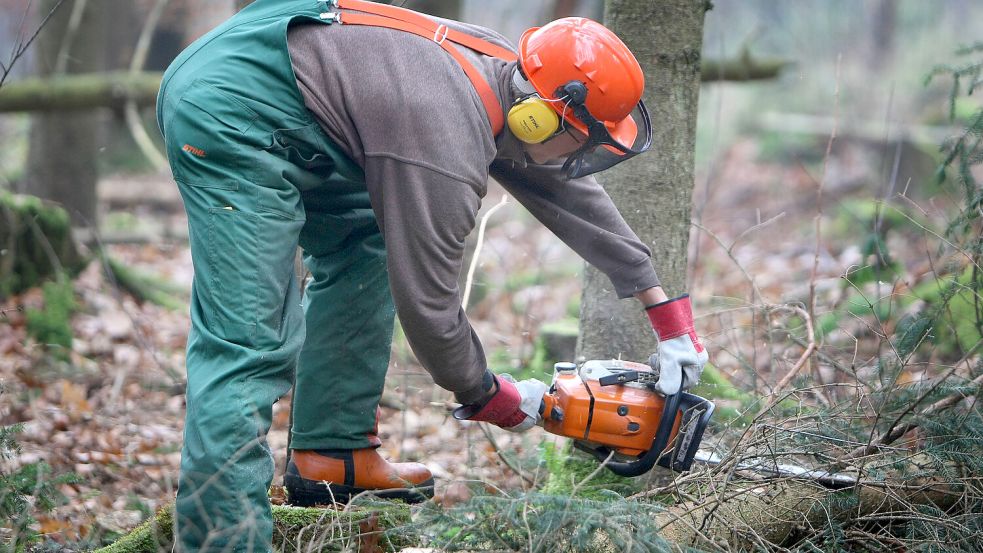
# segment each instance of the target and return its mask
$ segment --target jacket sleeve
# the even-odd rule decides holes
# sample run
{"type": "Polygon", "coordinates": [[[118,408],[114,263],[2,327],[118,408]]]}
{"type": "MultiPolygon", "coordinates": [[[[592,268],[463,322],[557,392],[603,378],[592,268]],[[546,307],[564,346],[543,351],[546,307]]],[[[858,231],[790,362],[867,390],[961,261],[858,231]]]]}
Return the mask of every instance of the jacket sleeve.
{"type": "Polygon", "coordinates": [[[491,165],[491,175],[541,222],[586,261],[608,276],[620,298],[630,297],[635,293],[660,284],[652,264],[650,250],[630,228],[610,198],[593,177],[566,180],[558,165],[529,165],[525,167],[517,167],[509,161],[499,160],[491,165]]]}
{"type": "Polygon", "coordinates": [[[458,279],[464,255],[465,239],[473,228],[484,189],[434,169],[388,156],[368,156],[365,165],[366,181],[371,202],[385,241],[390,287],[401,326],[414,353],[439,386],[452,391],[464,391],[480,386],[486,367],[485,356],[479,339],[470,324],[462,307],[458,279]]]}

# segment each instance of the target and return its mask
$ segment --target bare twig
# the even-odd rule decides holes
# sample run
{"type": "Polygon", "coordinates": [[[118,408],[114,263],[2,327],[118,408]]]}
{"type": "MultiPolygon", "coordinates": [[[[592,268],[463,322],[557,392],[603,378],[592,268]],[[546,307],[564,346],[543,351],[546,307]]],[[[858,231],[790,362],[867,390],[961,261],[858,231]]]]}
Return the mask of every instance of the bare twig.
{"type": "Polygon", "coordinates": [[[87,6],[88,0],[75,0],[70,17],[59,48],[52,74],[59,75],[66,73],[71,50],[80,27],[83,15],[87,6]]]}
{"type": "Polygon", "coordinates": [[[4,64],[0,73],[0,88],[3,85],[16,63],[24,54],[53,16],[66,0],[59,0],[44,17],[32,35],[26,41],[19,44],[13,49],[8,63],[4,64]]]}
{"type": "MultiPolygon", "coordinates": [[[[696,222],[691,224],[706,233],[717,242],[728,256],[742,273],[751,286],[752,290],[752,296],[751,301],[752,303],[761,299],[762,295],[754,279],[737,259],[732,250],[736,244],[736,240],[728,247],[719,236],[709,229],[696,222]]],[[[740,235],[742,236],[753,229],[761,228],[782,216],[781,214],[767,221],[757,224],[740,235]]]]}
{"type": "Polygon", "coordinates": [[[614,451],[611,451],[608,455],[605,460],[600,463],[592,472],[579,482],[575,484],[570,494],[571,497],[575,497],[582,486],[585,485],[604,469],[613,458],[614,451]]]}
{"type": "MultiPolygon", "coordinates": [[[[840,77],[842,54],[838,54],[836,63],[835,76],[834,103],[834,116],[833,127],[826,146],[821,177],[816,190],[815,244],[813,267],[810,275],[808,308],[809,322],[815,318],[816,306],[816,285],[822,242],[823,193],[828,173],[828,164],[832,151],[832,147],[837,135],[839,121],[840,77]]],[[[810,327],[809,333],[810,347],[806,349],[810,356],[815,351],[814,334],[810,327]]],[[[793,376],[800,364],[805,362],[808,356],[804,356],[796,368],[788,374],[793,376]]],[[[814,366],[818,372],[818,362],[814,366]]]]}
{"type": "Polygon", "coordinates": [[[487,211],[480,221],[478,235],[476,241],[476,245],[468,271],[466,279],[462,302],[462,306],[466,311],[469,300],[475,272],[477,267],[484,240],[484,234],[487,223],[492,214],[507,203],[508,199],[508,195],[503,195],[501,201],[487,211]]]}
{"type": "MultiPolygon", "coordinates": [[[[167,169],[167,160],[159,151],[143,126],[135,100],[131,98],[126,101],[124,110],[126,122],[131,134],[142,153],[155,167],[159,171],[167,169]]],[[[153,8],[147,18],[141,31],[129,69],[132,76],[138,74],[143,68],[150,46],[153,33],[157,26],[161,15],[169,0],[156,0],[153,8]]]]}
{"type": "Polygon", "coordinates": [[[803,353],[795,364],[775,387],[774,392],[779,392],[792,381],[816,349],[815,336],[811,315],[800,307],[794,306],[779,306],[783,309],[790,310],[802,316],[805,322],[808,339],[808,343],[803,353]]]}
{"type": "Polygon", "coordinates": [[[535,480],[529,477],[504,454],[494,438],[492,434],[485,424],[479,422],[477,425],[493,448],[497,455],[503,462],[510,469],[524,480],[528,485],[533,486],[535,485],[535,480]]]}

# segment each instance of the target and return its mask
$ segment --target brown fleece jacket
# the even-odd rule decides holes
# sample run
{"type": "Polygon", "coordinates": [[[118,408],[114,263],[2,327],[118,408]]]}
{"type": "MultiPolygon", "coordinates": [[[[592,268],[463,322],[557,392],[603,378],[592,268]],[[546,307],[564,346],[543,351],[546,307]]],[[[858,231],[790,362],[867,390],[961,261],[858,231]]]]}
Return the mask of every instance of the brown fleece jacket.
{"type": "MultiPolygon", "coordinates": [[[[297,82],[308,107],[329,136],[363,168],[372,205],[385,239],[391,290],[401,324],[414,353],[441,387],[458,393],[479,388],[487,365],[481,343],[462,309],[458,279],[463,263],[465,239],[474,227],[489,174],[567,245],[610,278],[619,297],[628,297],[659,282],[650,260],[650,251],[630,229],[610,199],[592,176],[567,181],[556,166],[527,164],[520,144],[506,129],[495,138],[477,93],[457,62],[430,40],[397,30],[351,25],[300,24],[290,29],[288,43],[297,82]]],[[[488,57],[464,48],[459,48],[484,76],[498,96],[506,113],[515,96],[510,83],[515,63],[488,57]]],[[[515,50],[508,40],[488,29],[441,19],[447,26],[515,50]]]]}

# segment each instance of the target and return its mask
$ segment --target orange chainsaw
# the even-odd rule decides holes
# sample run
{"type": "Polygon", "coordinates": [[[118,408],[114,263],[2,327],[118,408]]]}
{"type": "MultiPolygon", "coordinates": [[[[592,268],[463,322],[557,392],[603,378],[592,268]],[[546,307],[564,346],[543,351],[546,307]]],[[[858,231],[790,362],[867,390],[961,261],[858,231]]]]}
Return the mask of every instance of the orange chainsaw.
{"type": "Polygon", "coordinates": [[[651,470],[656,464],[679,472],[689,470],[715,406],[712,402],[684,391],[667,397],[655,391],[659,373],[647,364],[616,360],[590,360],[578,367],[573,363],[559,363],[555,365],[552,383],[540,406],[545,431],[574,439],[576,447],[590,453],[619,476],[638,476],[651,470]]]}

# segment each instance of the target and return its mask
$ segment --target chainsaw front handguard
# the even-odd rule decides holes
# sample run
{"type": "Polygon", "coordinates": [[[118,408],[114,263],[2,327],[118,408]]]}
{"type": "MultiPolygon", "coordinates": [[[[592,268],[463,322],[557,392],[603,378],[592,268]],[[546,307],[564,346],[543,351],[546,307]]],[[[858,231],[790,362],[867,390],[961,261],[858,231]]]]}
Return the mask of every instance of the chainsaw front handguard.
{"type": "Polygon", "coordinates": [[[577,442],[576,447],[592,454],[601,462],[607,461],[605,466],[619,476],[630,477],[642,475],[657,465],[679,472],[689,470],[715,406],[713,402],[686,392],[681,392],[666,398],[664,410],[650,449],[633,461],[620,461],[608,460],[613,450],[603,446],[594,449],[577,442]],[[678,429],[673,433],[678,418],[678,429]]]}

